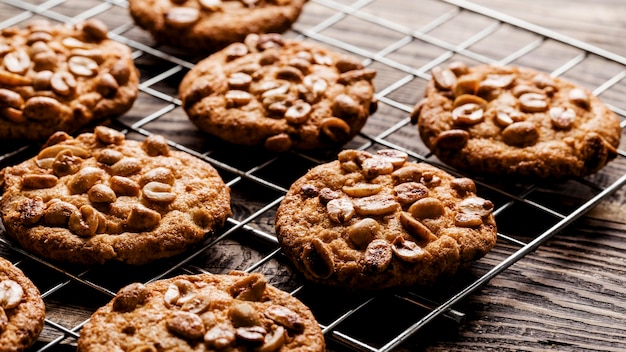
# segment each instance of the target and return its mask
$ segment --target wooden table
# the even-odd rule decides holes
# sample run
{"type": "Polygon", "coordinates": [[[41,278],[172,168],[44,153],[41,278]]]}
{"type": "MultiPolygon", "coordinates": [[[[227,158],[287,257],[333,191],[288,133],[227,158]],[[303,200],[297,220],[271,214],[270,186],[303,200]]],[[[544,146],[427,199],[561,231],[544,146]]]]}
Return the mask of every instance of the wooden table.
{"type": "MultiPolygon", "coordinates": [[[[155,44],[146,32],[133,25],[125,1],[72,0],[56,2],[5,0],[0,1],[0,28],[22,24],[34,16],[72,23],[92,15],[106,22],[112,31],[112,38],[132,46],[142,77],[141,94],[131,111],[111,123],[115,127],[128,130],[131,137],[160,132],[177,146],[214,164],[232,188],[234,215],[221,234],[226,235],[216,244],[209,244],[178,257],[136,269],[114,264],[90,268],[51,263],[29,255],[7,240],[0,241],[0,253],[24,270],[42,290],[47,308],[47,324],[38,342],[30,351],[72,351],[81,325],[97,307],[107,302],[120,287],[134,281],[147,281],[180,273],[207,271],[217,273],[238,269],[264,272],[273,284],[292,293],[309,305],[325,328],[330,350],[374,350],[378,348],[402,351],[583,351],[626,351],[626,187],[620,187],[626,166],[625,153],[598,174],[585,179],[555,184],[525,186],[479,180],[479,192],[491,197],[499,210],[497,220],[502,237],[494,251],[450,281],[433,288],[378,294],[349,294],[307,284],[290,266],[279,252],[273,233],[273,212],[285,189],[311,166],[333,158],[336,152],[276,155],[222,144],[200,134],[186,118],[177,98],[178,81],[199,58],[155,44]],[[470,286],[470,291],[438,313],[439,305],[470,286]],[[544,239],[518,258],[510,259],[539,237],[544,239]],[[495,270],[496,274],[475,288],[471,285],[495,270]],[[422,319],[429,320],[413,333],[411,326],[422,319]],[[395,344],[394,339],[407,331],[412,332],[395,344]],[[433,311],[419,308],[430,304],[437,314],[430,318],[433,311]],[[595,203],[589,201],[615,187],[595,203]]],[[[363,130],[346,148],[394,147],[409,152],[413,158],[433,162],[407,115],[421,96],[430,67],[452,60],[526,65],[565,77],[596,91],[619,115],[624,127],[626,104],[626,45],[626,3],[620,0],[551,0],[408,1],[404,0],[310,0],[297,23],[286,36],[319,42],[331,48],[360,56],[365,64],[378,70],[376,84],[380,105],[363,130]]],[[[0,145],[0,168],[25,158],[37,147],[16,143],[0,145]]]]}

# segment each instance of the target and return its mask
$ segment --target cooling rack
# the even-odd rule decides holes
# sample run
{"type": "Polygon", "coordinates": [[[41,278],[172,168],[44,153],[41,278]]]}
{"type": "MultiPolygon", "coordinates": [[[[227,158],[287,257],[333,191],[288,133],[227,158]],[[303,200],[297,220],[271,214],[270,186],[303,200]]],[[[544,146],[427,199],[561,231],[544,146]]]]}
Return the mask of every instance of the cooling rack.
{"type": "MultiPolygon", "coordinates": [[[[265,151],[226,145],[200,134],[187,119],[180,105],[177,88],[181,78],[200,59],[174,49],[155,45],[147,33],[134,25],[129,15],[127,1],[63,0],[38,1],[2,0],[0,4],[0,29],[20,25],[35,18],[71,23],[94,17],[102,20],[109,26],[111,38],[130,46],[141,75],[140,95],[131,111],[109,123],[132,138],[141,138],[152,133],[163,134],[173,147],[194,155],[212,164],[231,188],[233,215],[222,230],[199,246],[179,256],[141,267],[112,264],[96,267],[80,267],[48,262],[23,251],[0,233],[0,252],[31,277],[42,293],[48,311],[43,332],[31,351],[73,351],[81,328],[93,311],[110,300],[118,289],[131,282],[147,282],[184,273],[224,273],[234,270],[264,273],[272,284],[296,296],[311,308],[323,329],[330,351],[382,351],[401,350],[412,337],[434,323],[450,328],[464,321],[465,315],[456,306],[492,279],[565,228],[625,183],[626,153],[620,148],[618,158],[598,174],[557,184],[511,184],[507,180],[489,181],[476,179],[480,196],[494,201],[499,240],[493,251],[451,280],[427,289],[415,289],[381,293],[347,293],[310,284],[294,271],[281,253],[273,229],[275,211],[290,184],[313,166],[335,158],[337,152],[272,154],[265,151]]],[[[431,163],[460,175],[440,164],[421,142],[408,116],[413,106],[420,98],[432,68],[447,61],[462,60],[469,63],[514,64],[529,66],[582,84],[601,97],[620,117],[622,129],[625,125],[626,107],[620,99],[626,91],[626,58],[549,30],[462,0],[436,0],[413,2],[398,0],[310,0],[297,23],[285,34],[289,37],[318,42],[334,50],[359,56],[364,64],[377,70],[376,86],[379,109],[369,120],[362,132],[343,148],[370,150],[392,148],[407,152],[412,159],[431,163]],[[360,28],[358,37],[349,28],[360,28]]],[[[0,168],[30,157],[39,146],[3,142],[0,146],[0,168]]]]}

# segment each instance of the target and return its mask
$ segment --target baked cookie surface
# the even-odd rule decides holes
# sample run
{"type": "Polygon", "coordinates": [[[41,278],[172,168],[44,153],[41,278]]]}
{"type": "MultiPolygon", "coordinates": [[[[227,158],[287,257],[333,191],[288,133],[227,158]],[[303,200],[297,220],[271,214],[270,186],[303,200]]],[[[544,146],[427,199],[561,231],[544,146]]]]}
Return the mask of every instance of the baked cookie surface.
{"type": "Polygon", "coordinates": [[[12,265],[10,261],[0,257],[0,352],[16,352],[23,351],[33,344],[43,329],[45,317],[45,306],[38,289],[20,269],[12,265]]]}
{"type": "Polygon", "coordinates": [[[136,24],[148,31],[157,42],[198,52],[214,52],[232,43],[242,41],[249,33],[281,33],[289,29],[299,16],[306,0],[153,0],[129,0],[129,7],[130,13],[136,24]]]}
{"type": "Polygon", "coordinates": [[[417,104],[412,114],[412,121],[417,124],[420,135],[427,147],[442,161],[456,168],[478,174],[511,176],[530,179],[557,179],[590,175],[599,170],[616,157],[621,135],[619,119],[611,110],[589,91],[564,79],[523,67],[484,65],[470,68],[459,62],[446,67],[438,67],[432,70],[432,78],[427,86],[424,99],[417,104]]]}
{"type": "Polygon", "coordinates": [[[190,246],[202,241],[206,235],[221,227],[230,214],[230,191],[214,168],[201,160],[183,152],[171,150],[163,136],[151,135],[141,142],[126,139],[124,134],[100,125],[91,133],[85,133],[73,138],[63,132],[53,135],[38,155],[18,165],[3,169],[0,178],[4,185],[4,191],[0,205],[7,234],[28,250],[49,259],[77,263],[92,264],[115,260],[132,264],[141,264],[180,253],[190,246]]]}
{"type": "Polygon", "coordinates": [[[44,141],[57,130],[71,133],[90,123],[121,115],[131,108],[138,94],[139,74],[133,62],[130,49],[124,45],[109,39],[107,26],[98,20],[91,19],[75,25],[54,25],[46,20],[34,21],[23,29],[9,27],[0,31],[0,54],[2,61],[0,68],[0,139],[20,139],[44,141]]]}
{"type": "Polygon", "coordinates": [[[297,351],[320,352],[326,350],[322,332],[311,311],[298,299],[268,284],[263,275],[234,272],[228,275],[215,275],[207,274],[185,275],[153,282],[145,285],[137,283],[122,288],[111,302],[97,310],[82,329],[78,341],[78,352],[115,351],[257,351],[297,351]]]}
{"type": "Polygon", "coordinates": [[[324,284],[354,289],[379,289],[404,286],[432,284],[439,276],[455,273],[459,266],[482,257],[495,245],[497,234],[492,202],[477,196],[475,183],[467,178],[456,178],[433,166],[423,163],[408,162],[406,153],[393,150],[381,150],[373,154],[365,151],[345,150],[338,154],[338,160],[317,166],[293,183],[278,209],[276,216],[276,234],[285,254],[308,279],[324,284]]]}
{"type": "Polygon", "coordinates": [[[376,74],[375,70],[364,68],[355,57],[337,54],[315,44],[287,39],[278,34],[251,35],[246,38],[245,43],[235,43],[201,61],[184,76],[179,89],[184,108],[191,121],[201,130],[231,143],[253,146],[263,146],[269,150],[281,152],[293,149],[306,150],[337,147],[346,143],[358,133],[377,106],[374,96],[373,80],[376,74]]]}

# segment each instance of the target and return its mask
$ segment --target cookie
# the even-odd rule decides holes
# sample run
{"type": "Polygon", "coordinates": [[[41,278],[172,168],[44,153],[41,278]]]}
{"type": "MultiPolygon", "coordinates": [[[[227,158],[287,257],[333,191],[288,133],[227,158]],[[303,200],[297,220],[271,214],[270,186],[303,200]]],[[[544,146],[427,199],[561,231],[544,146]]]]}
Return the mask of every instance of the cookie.
{"type": "Polygon", "coordinates": [[[149,32],[158,43],[189,50],[196,53],[205,52],[214,52],[232,43],[242,41],[249,33],[281,33],[287,30],[298,19],[306,0],[129,0],[129,7],[130,13],[136,24],[149,32]]]}
{"type": "Polygon", "coordinates": [[[285,254],[307,279],[323,284],[351,289],[373,290],[416,285],[432,285],[439,277],[453,275],[459,268],[483,256],[495,245],[497,234],[492,202],[476,195],[476,186],[473,180],[466,178],[456,178],[438,168],[425,163],[408,162],[407,154],[396,150],[385,149],[372,153],[366,151],[346,150],[339,153],[338,160],[316,166],[292,184],[276,213],[276,235],[285,254]]]}
{"type": "Polygon", "coordinates": [[[412,121],[417,124],[421,138],[429,149],[442,161],[460,170],[464,170],[479,175],[503,176],[523,180],[552,180],[587,176],[599,170],[616,157],[621,135],[619,119],[612,111],[588,90],[564,79],[523,67],[482,65],[470,68],[462,63],[454,63],[447,67],[437,67],[432,70],[432,78],[426,87],[424,99],[417,104],[412,114],[412,121]]]}
{"type": "Polygon", "coordinates": [[[370,114],[376,110],[373,81],[377,71],[366,68],[354,57],[332,52],[316,44],[287,39],[278,34],[253,35],[247,37],[244,43],[235,43],[201,61],[184,76],[179,89],[184,108],[191,121],[201,130],[231,143],[252,146],[261,146],[273,151],[281,152],[293,149],[304,150],[335,148],[346,143],[360,131],[370,114]]]}
{"type": "Polygon", "coordinates": [[[4,182],[4,191],[0,204],[2,219],[8,234],[26,249],[43,257],[60,261],[85,264],[103,263],[112,260],[133,264],[141,264],[178,254],[203,240],[207,234],[219,229],[231,214],[229,189],[212,166],[184,152],[171,150],[163,136],[151,135],[141,142],[127,139],[123,133],[100,125],[91,133],[85,133],[73,138],[63,132],[53,135],[38,155],[18,165],[2,169],[0,185],[4,182]]]}
{"type": "Polygon", "coordinates": [[[15,352],[24,351],[34,343],[42,330],[44,325],[45,315],[45,306],[38,289],[20,269],[12,265],[10,261],[0,257],[0,352],[15,352]]]}
{"type": "Polygon", "coordinates": [[[122,288],[112,301],[97,310],[81,330],[78,342],[78,352],[114,351],[233,351],[292,351],[313,352],[326,350],[322,332],[311,311],[298,299],[268,284],[263,275],[233,272],[228,275],[213,275],[209,274],[183,275],[146,284],[135,283],[122,288]]]}
{"type": "Polygon", "coordinates": [[[108,32],[107,26],[98,20],[92,19],[75,25],[54,25],[44,20],[34,21],[23,29],[12,27],[0,30],[0,54],[2,61],[0,68],[0,139],[15,139],[37,141],[44,141],[56,131],[75,132],[90,123],[121,115],[131,108],[137,96],[139,75],[128,47],[107,38],[108,32]]]}

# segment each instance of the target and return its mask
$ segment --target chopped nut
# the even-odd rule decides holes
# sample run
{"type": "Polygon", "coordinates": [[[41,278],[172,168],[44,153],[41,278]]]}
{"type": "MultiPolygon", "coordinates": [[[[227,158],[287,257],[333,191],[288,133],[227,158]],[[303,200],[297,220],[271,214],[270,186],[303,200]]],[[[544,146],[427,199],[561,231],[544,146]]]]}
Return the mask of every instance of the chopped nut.
{"type": "Polygon", "coordinates": [[[231,74],[229,78],[228,79],[228,84],[230,88],[230,89],[237,90],[246,90],[249,88],[251,81],[252,83],[252,78],[249,74],[241,72],[237,72],[232,74],[231,74]]]}
{"type": "Polygon", "coordinates": [[[458,78],[455,83],[453,89],[453,95],[457,97],[468,94],[473,95],[478,91],[479,83],[481,78],[474,75],[470,74],[468,75],[464,75],[458,78]]]}
{"type": "Polygon", "coordinates": [[[448,64],[447,68],[453,72],[457,77],[460,76],[467,74],[469,72],[469,68],[465,62],[459,61],[455,61],[448,64]]]}
{"type": "Polygon", "coordinates": [[[271,305],[264,310],[264,315],[275,322],[291,331],[300,332],[304,330],[305,326],[304,321],[300,315],[292,310],[286,307],[279,305],[271,305]]]}
{"type": "Polygon", "coordinates": [[[78,171],[72,178],[69,182],[68,186],[70,190],[73,194],[79,194],[87,192],[93,185],[100,181],[104,179],[104,171],[98,168],[87,166],[78,171]]]}
{"type": "Polygon", "coordinates": [[[75,205],[55,199],[48,202],[44,214],[44,221],[47,225],[52,226],[67,227],[70,217],[72,213],[78,210],[75,205]]]}
{"type": "Polygon", "coordinates": [[[277,351],[284,345],[285,341],[285,337],[286,331],[282,326],[276,326],[273,330],[266,334],[263,343],[263,345],[258,348],[258,352],[272,352],[277,351]]]}
{"type": "Polygon", "coordinates": [[[348,137],[350,134],[350,126],[343,120],[339,118],[335,117],[328,117],[323,119],[320,125],[320,130],[321,134],[329,139],[333,142],[340,143],[348,139],[348,137]]]}
{"type": "Polygon", "coordinates": [[[67,38],[63,38],[62,43],[66,48],[68,48],[72,49],[77,48],[88,49],[89,45],[86,43],[73,37],[65,37],[67,38]]]}
{"type": "Polygon", "coordinates": [[[32,85],[32,79],[28,77],[2,70],[0,72],[0,84],[13,87],[17,86],[32,85]]]}
{"type": "Polygon", "coordinates": [[[355,209],[352,203],[349,199],[343,198],[337,198],[329,201],[326,205],[327,211],[330,218],[334,221],[339,223],[343,223],[349,221],[353,217],[355,213],[355,209]]]}
{"type": "Polygon", "coordinates": [[[515,122],[523,121],[523,116],[520,112],[515,109],[511,107],[504,108],[499,108],[496,112],[496,120],[495,118],[496,123],[502,127],[505,127],[515,122]]]}
{"type": "Polygon", "coordinates": [[[459,227],[467,227],[472,228],[480,226],[483,222],[482,217],[477,214],[459,213],[458,212],[455,216],[455,225],[459,227]]]}
{"type": "Polygon", "coordinates": [[[58,94],[62,96],[67,96],[73,93],[77,86],[77,82],[72,74],[66,71],[58,71],[51,76],[50,83],[53,91],[58,94]]]}
{"type": "Polygon", "coordinates": [[[332,107],[332,111],[333,115],[342,118],[347,118],[351,116],[358,116],[361,112],[361,107],[357,101],[352,96],[345,94],[339,94],[334,98],[332,107]]]}
{"type": "Polygon", "coordinates": [[[72,56],[68,62],[68,67],[70,72],[77,76],[90,77],[96,74],[98,70],[98,63],[94,60],[90,58],[82,56],[72,56]]]}
{"type": "Polygon", "coordinates": [[[20,202],[18,206],[18,211],[20,215],[20,222],[27,225],[34,224],[38,222],[44,214],[45,206],[44,202],[39,198],[27,198],[20,202]]]}
{"type": "Polygon", "coordinates": [[[281,133],[273,136],[268,137],[264,143],[264,147],[269,150],[277,152],[285,152],[291,149],[293,142],[290,136],[286,133],[281,133]]]}
{"type": "Polygon", "coordinates": [[[573,109],[569,108],[557,107],[552,107],[549,111],[549,115],[551,119],[552,125],[555,129],[566,130],[572,128],[573,125],[576,119],[576,113],[573,109]]]}
{"type": "Polygon", "coordinates": [[[284,114],[284,117],[288,123],[293,124],[301,124],[307,121],[311,112],[312,108],[310,104],[301,100],[299,100],[295,102],[294,101],[293,105],[288,108],[284,114]]]}
{"type": "Polygon", "coordinates": [[[79,236],[84,237],[90,237],[95,235],[97,231],[99,224],[99,219],[97,211],[92,207],[88,205],[83,205],[76,211],[71,214],[68,222],[68,226],[71,231],[79,236]]]}
{"type": "Polygon", "coordinates": [[[113,176],[110,180],[110,186],[117,196],[137,196],[140,190],[140,186],[134,181],[128,178],[120,176],[113,176]]]}
{"type": "Polygon", "coordinates": [[[69,145],[57,144],[45,148],[39,152],[36,159],[43,159],[52,158],[52,159],[56,158],[58,154],[66,150],[70,150],[73,155],[84,159],[90,156],[90,153],[86,150],[80,147],[69,145]]]}
{"type": "Polygon", "coordinates": [[[245,302],[234,304],[228,309],[228,315],[234,327],[250,326],[254,326],[259,324],[260,320],[260,314],[253,306],[245,302]]]}
{"type": "Polygon", "coordinates": [[[249,93],[245,91],[239,90],[230,90],[225,94],[225,98],[227,102],[229,107],[238,107],[246,105],[253,99],[253,96],[249,93]]]}
{"type": "Polygon", "coordinates": [[[298,82],[302,81],[304,76],[300,70],[294,67],[288,66],[284,66],[280,68],[279,68],[276,74],[276,78],[290,81],[294,82],[298,82]]]}
{"type": "Polygon", "coordinates": [[[164,137],[160,135],[156,135],[152,134],[147,137],[142,143],[142,147],[148,155],[153,156],[163,155],[164,156],[168,156],[170,150],[167,141],[164,137]]]}
{"type": "Polygon", "coordinates": [[[0,281],[0,308],[7,309],[11,309],[17,307],[22,300],[24,293],[22,287],[18,283],[13,280],[9,279],[4,280],[0,281]]]}
{"type": "Polygon", "coordinates": [[[54,175],[46,174],[29,174],[23,176],[22,183],[22,187],[24,188],[39,189],[50,188],[56,185],[59,179],[54,175]]]}
{"type": "Polygon", "coordinates": [[[589,109],[590,100],[588,94],[582,89],[580,89],[576,88],[571,90],[568,95],[569,101],[582,108],[589,109]]]}
{"type": "Polygon", "coordinates": [[[356,199],[353,201],[354,209],[356,213],[362,216],[376,216],[388,214],[394,212],[399,206],[394,197],[390,195],[375,195],[373,196],[365,197],[356,199]]]}
{"type": "Polygon", "coordinates": [[[247,54],[248,52],[248,48],[245,44],[241,43],[233,43],[226,48],[225,51],[227,58],[228,61],[231,61],[235,59],[243,56],[247,54]]]}
{"type": "Polygon", "coordinates": [[[547,97],[543,94],[535,93],[523,93],[519,98],[521,109],[526,112],[531,112],[531,113],[547,111],[548,105],[547,97]]]}
{"type": "Polygon", "coordinates": [[[334,262],[332,253],[322,241],[318,238],[314,238],[310,243],[305,246],[301,255],[306,269],[309,274],[320,279],[325,279],[331,276],[334,272],[334,262]]]}
{"type": "Polygon", "coordinates": [[[404,261],[409,262],[416,262],[423,258],[426,253],[422,248],[418,246],[415,242],[408,240],[401,236],[397,236],[392,243],[392,249],[394,254],[399,258],[404,261]]]}
{"type": "Polygon", "coordinates": [[[358,183],[353,185],[348,186],[348,185],[342,187],[342,191],[348,195],[352,197],[364,197],[374,195],[378,193],[382,190],[382,186],[380,184],[362,183],[358,183]]]}
{"type": "Polygon", "coordinates": [[[458,207],[459,212],[470,214],[476,214],[482,217],[490,215],[493,211],[494,205],[491,201],[478,197],[469,197],[459,202],[458,207]]]}
{"type": "Polygon", "coordinates": [[[229,292],[234,298],[242,300],[251,301],[259,301],[264,294],[267,283],[267,281],[263,275],[259,274],[250,274],[237,281],[231,286],[229,288],[229,292]]]}
{"type": "Polygon", "coordinates": [[[184,28],[189,26],[195,23],[200,17],[200,13],[197,8],[187,7],[172,7],[165,15],[165,23],[170,26],[176,28],[184,28]]]}
{"type": "Polygon", "coordinates": [[[509,145],[519,147],[524,147],[528,146],[533,145],[538,141],[539,137],[539,132],[536,126],[531,122],[521,121],[523,122],[516,122],[512,124],[505,128],[502,132],[502,137],[504,142],[509,145]]]}
{"type": "Polygon", "coordinates": [[[129,176],[138,173],[142,168],[140,160],[136,158],[131,157],[127,157],[120,160],[111,166],[111,171],[114,175],[123,176],[129,176]]]}
{"type": "Polygon", "coordinates": [[[180,306],[187,302],[191,300],[196,296],[195,289],[194,285],[189,281],[185,279],[179,279],[169,285],[167,290],[164,295],[163,299],[166,306],[171,307],[176,305],[180,306]]]}
{"type": "Polygon", "coordinates": [[[214,326],[205,333],[204,337],[204,341],[209,347],[217,349],[222,349],[226,347],[235,341],[235,330],[231,325],[222,323],[214,326]]]}
{"type": "Polygon", "coordinates": [[[476,124],[482,122],[484,118],[484,112],[483,108],[479,105],[474,103],[468,103],[457,107],[453,109],[452,114],[452,119],[455,124],[463,126],[467,126],[476,124]]]}
{"type": "Polygon", "coordinates": [[[132,209],[127,219],[127,225],[130,230],[137,232],[145,231],[149,231],[155,228],[159,223],[161,219],[161,214],[153,210],[140,205],[138,205],[132,209]]]}
{"type": "Polygon", "coordinates": [[[201,0],[199,1],[201,8],[210,11],[217,11],[221,8],[222,4],[222,0],[201,0]]]}
{"type": "Polygon", "coordinates": [[[463,148],[467,143],[470,137],[468,132],[464,130],[458,129],[453,129],[444,131],[437,136],[433,144],[438,148],[446,149],[459,150],[463,148]]]}
{"type": "Polygon", "coordinates": [[[100,150],[95,156],[96,160],[99,162],[109,166],[114,164],[123,158],[125,156],[120,152],[119,151],[112,149],[107,148],[100,150]]]}
{"type": "Polygon", "coordinates": [[[39,121],[49,121],[55,119],[62,112],[63,108],[60,102],[53,98],[42,96],[35,96],[28,99],[25,103],[22,112],[23,116],[30,120],[39,121]]]}
{"type": "Polygon", "coordinates": [[[236,337],[241,340],[254,344],[259,344],[263,342],[265,337],[266,331],[262,326],[246,326],[244,327],[240,327],[236,328],[236,337]]]}
{"type": "Polygon", "coordinates": [[[177,335],[189,340],[194,340],[202,338],[205,334],[205,328],[202,319],[197,314],[181,311],[175,311],[166,321],[166,326],[168,330],[177,335]]]}
{"type": "Polygon", "coordinates": [[[375,273],[379,273],[385,271],[391,262],[393,253],[391,246],[386,240],[380,239],[376,239],[369,243],[365,251],[364,258],[364,265],[367,270],[375,273]]]}
{"type": "Polygon", "coordinates": [[[123,312],[129,312],[135,310],[139,306],[143,305],[147,297],[148,297],[149,291],[143,284],[139,283],[132,283],[120,289],[113,300],[113,305],[112,307],[114,311],[123,312]]]}
{"type": "MultiPolygon", "coordinates": [[[[411,204],[420,199],[427,197],[429,193],[429,189],[424,184],[417,182],[404,182],[394,187],[394,191],[395,191],[398,202],[402,205],[406,205],[411,204]]],[[[419,177],[421,179],[421,172],[419,177]]]]}
{"type": "Polygon", "coordinates": [[[422,177],[422,171],[418,167],[414,166],[405,166],[396,170],[392,173],[392,177],[395,183],[399,184],[407,182],[419,182],[422,177]]]}
{"type": "Polygon", "coordinates": [[[99,41],[106,39],[108,34],[108,29],[107,25],[103,22],[95,18],[91,18],[82,23],[82,28],[83,32],[92,38],[99,41]]]}
{"type": "Polygon", "coordinates": [[[153,181],[146,184],[143,188],[143,194],[146,199],[155,202],[161,202],[168,203],[174,201],[176,198],[176,193],[172,192],[172,188],[169,184],[153,181]]]}
{"type": "Polygon", "coordinates": [[[484,91],[482,90],[491,91],[496,90],[500,88],[506,88],[512,84],[515,77],[513,74],[488,74],[484,80],[480,82],[479,87],[479,91],[484,91]]]}
{"type": "Polygon", "coordinates": [[[394,170],[394,166],[390,159],[383,157],[375,156],[375,157],[364,159],[361,166],[365,176],[368,178],[374,178],[381,175],[391,174],[394,170]]]}
{"type": "Polygon", "coordinates": [[[396,168],[400,168],[405,164],[408,159],[408,154],[404,152],[393,149],[383,149],[376,152],[377,155],[382,157],[388,161],[396,168]]]}
{"type": "Polygon", "coordinates": [[[459,193],[459,195],[463,196],[470,193],[475,193],[476,191],[476,185],[475,183],[472,179],[461,177],[457,178],[456,178],[451,181],[451,187],[459,193]]]}
{"type": "Polygon", "coordinates": [[[334,199],[338,199],[341,195],[340,192],[332,190],[333,189],[327,188],[323,188],[319,193],[319,199],[322,204],[326,204],[330,201],[334,199]]]}
{"type": "Polygon", "coordinates": [[[27,52],[21,49],[16,50],[8,53],[4,56],[3,60],[4,66],[9,72],[22,75],[26,73],[31,63],[30,57],[27,52]]]}
{"type": "Polygon", "coordinates": [[[380,230],[380,224],[375,220],[371,218],[365,218],[350,226],[347,230],[348,235],[352,243],[353,243],[358,247],[364,247],[372,241],[376,237],[380,230]]]}
{"type": "Polygon", "coordinates": [[[108,72],[104,72],[99,75],[96,81],[96,91],[106,98],[110,98],[114,97],[117,93],[119,89],[119,85],[113,75],[108,72]]]}
{"type": "Polygon", "coordinates": [[[431,71],[431,75],[437,88],[444,90],[451,90],[455,86],[457,81],[456,76],[450,69],[446,69],[439,66],[435,66],[431,71]]]}
{"type": "Polygon", "coordinates": [[[443,215],[445,213],[445,209],[443,203],[439,199],[432,197],[425,197],[414,202],[409,208],[409,212],[413,217],[417,219],[436,218],[443,215]]]}
{"type": "Polygon", "coordinates": [[[433,234],[431,230],[418,220],[413,217],[410,213],[406,212],[402,212],[400,215],[400,220],[402,225],[406,228],[409,233],[422,239],[428,241],[433,241],[438,238],[433,234]]]}
{"type": "Polygon", "coordinates": [[[97,140],[105,144],[109,144],[120,145],[125,141],[125,135],[117,130],[103,126],[97,126],[94,130],[94,134],[97,140]]]}
{"type": "Polygon", "coordinates": [[[60,177],[69,175],[74,174],[80,170],[82,163],[82,159],[74,155],[71,149],[65,149],[60,151],[52,161],[51,167],[55,175],[60,177]]]}
{"type": "Polygon", "coordinates": [[[90,188],[88,192],[87,192],[89,200],[94,203],[111,203],[115,202],[117,198],[115,193],[110,187],[103,184],[96,184],[90,188]]]}
{"type": "Polygon", "coordinates": [[[21,108],[24,103],[24,100],[21,95],[13,91],[8,89],[0,88],[0,106],[2,107],[21,108]]]}
{"type": "Polygon", "coordinates": [[[354,70],[342,73],[341,73],[337,81],[338,83],[346,85],[352,84],[356,82],[364,80],[367,81],[371,81],[376,77],[377,71],[373,69],[364,68],[366,69],[354,70]]]}

